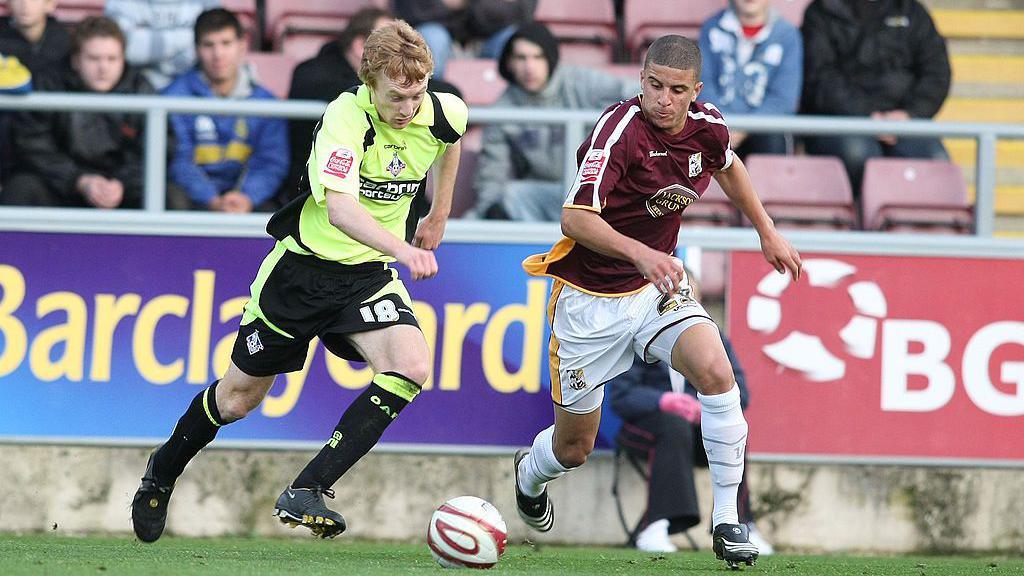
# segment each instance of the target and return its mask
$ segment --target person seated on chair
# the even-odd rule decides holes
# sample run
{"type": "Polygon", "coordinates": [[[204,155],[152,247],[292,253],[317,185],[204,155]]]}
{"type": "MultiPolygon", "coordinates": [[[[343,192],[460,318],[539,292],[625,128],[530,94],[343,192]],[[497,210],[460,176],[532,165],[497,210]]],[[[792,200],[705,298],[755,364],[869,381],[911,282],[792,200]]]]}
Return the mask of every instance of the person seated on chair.
{"type": "MultiPolygon", "coordinates": [[[[700,426],[701,408],[694,389],[683,376],[664,364],[636,361],[630,370],[607,383],[611,409],[623,419],[623,426],[615,441],[630,457],[643,459],[649,472],[647,507],[637,532],[630,536],[638,549],[650,552],[676,552],[676,548],[668,535],[683,532],[700,523],[700,513],[694,477],[694,467],[707,465],[700,426]]],[[[740,521],[750,528],[750,541],[756,544],[762,556],[773,553],[773,548],[759,533],[753,523],[747,479],[745,473],[739,488],[737,507],[740,521]]],[[[723,333],[722,340],[733,369],[740,394],[741,408],[746,409],[749,398],[744,372],[730,342],[723,333]]],[[[700,300],[699,290],[692,274],[688,270],[693,299],[700,300]]]]}

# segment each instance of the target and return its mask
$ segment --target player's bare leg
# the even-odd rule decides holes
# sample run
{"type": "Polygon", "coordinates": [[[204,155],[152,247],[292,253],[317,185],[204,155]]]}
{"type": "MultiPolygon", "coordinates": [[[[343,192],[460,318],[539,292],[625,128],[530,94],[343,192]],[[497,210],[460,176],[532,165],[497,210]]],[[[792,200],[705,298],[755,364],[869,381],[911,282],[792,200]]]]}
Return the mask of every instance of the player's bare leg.
{"type": "Polygon", "coordinates": [[[758,555],[758,549],[749,542],[747,527],[739,523],[737,511],[737,494],[743,471],[744,454],[748,428],[740,406],[739,389],[735,382],[734,374],[716,327],[709,324],[697,324],[680,334],[672,350],[672,365],[696,387],[701,405],[701,428],[711,474],[714,499],[712,522],[714,527],[713,547],[718,558],[726,561],[730,568],[737,569],[740,562],[753,565],[758,555]]]}
{"type": "Polygon", "coordinates": [[[132,506],[132,518],[134,531],[141,541],[152,542],[160,538],[165,526],[169,499],[175,483],[187,464],[199,451],[213,440],[221,426],[241,419],[258,406],[273,384],[274,376],[255,377],[244,373],[231,363],[225,376],[197,395],[177,423],[169,439],[151,454],[142,482],[133,499],[132,506]]]}
{"type": "Polygon", "coordinates": [[[600,407],[589,413],[577,414],[555,406],[555,424],[537,435],[531,448],[518,451],[514,457],[516,498],[518,513],[525,523],[538,531],[545,532],[552,528],[554,520],[553,506],[547,492],[547,483],[584,464],[594,447],[600,421],[600,407]]]}
{"type": "Polygon", "coordinates": [[[370,386],[350,404],[340,419],[332,436],[318,454],[311,460],[279,498],[275,507],[275,514],[284,523],[309,527],[315,535],[324,538],[335,537],[347,528],[342,516],[325,505],[323,496],[334,497],[331,487],[360,459],[375,445],[387,427],[419,392],[430,373],[429,350],[420,329],[409,325],[396,325],[377,330],[351,334],[346,337],[367,361],[376,374],[370,386]]]}

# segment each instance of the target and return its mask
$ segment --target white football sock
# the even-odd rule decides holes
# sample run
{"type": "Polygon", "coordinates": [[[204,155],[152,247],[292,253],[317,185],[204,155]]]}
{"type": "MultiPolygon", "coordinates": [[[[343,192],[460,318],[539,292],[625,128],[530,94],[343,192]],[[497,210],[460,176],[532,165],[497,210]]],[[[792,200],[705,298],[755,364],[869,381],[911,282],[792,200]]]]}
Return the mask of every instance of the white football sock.
{"type": "Polygon", "coordinates": [[[711,475],[714,501],[712,519],[712,525],[717,526],[723,523],[738,524],[737,501],[738,487],[742,478],[744,462],[744,454],[748,428],[740,406],[740,397],[738,388],[735,384],[730,391],[722,394],[706,396],[697,394],[702,407],[701,418],[701,429],[711,475]]]}
{"type": "Polygon", "coordinates": [[[553,441],[554,425],[543,430],[536,436],[529,454],[520,461],[518,481],[520,490],[525,494],[532,497],[539,496],[543,491],[546,483],[564,475],[569,469],[564,467],[557,459],[553,451],[553,441]]]}

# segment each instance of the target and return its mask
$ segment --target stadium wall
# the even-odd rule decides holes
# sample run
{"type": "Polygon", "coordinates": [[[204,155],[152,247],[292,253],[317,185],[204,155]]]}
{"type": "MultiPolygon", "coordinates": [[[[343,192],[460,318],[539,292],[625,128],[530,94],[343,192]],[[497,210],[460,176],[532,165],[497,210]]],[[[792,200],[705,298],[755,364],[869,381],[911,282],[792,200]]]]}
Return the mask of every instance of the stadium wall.
{"type": "MultiPolygon", "coordinates": [[[[940,550],[1024,552],[1024,477],[1019,470],[1003,469],[752,463],[749,470],[755,511],[762,531],[781,548],[798,550],[895,552],[940,550]]],[[[337,499],[330,503],[345,514],[351,530],[343,537],[421,542],[432,509],[448,498],[469,493],[492,501],[505,516],[513,543],[528,539],[538,543],[617,544],[625,541],[610,493],[614,462],[610,453],[598,454],[583,468],[551,486],[557,517],[556,528],[546,536],[532,533],[515,517],[510,457],[372,453],[337,486],[337,499]]],[[[0,445],[0,487],[0,526],[3,531],[130,534],[129,505],[149,451],[136,448],[0,445]]],[[[290,531],[270,514],[281,489],[313,453],[302,451],[243,451],[210,449],[190,465],[174,492],[168,526],[169,534],[184,536],[250,535],[309,537],[306,531],[290,531]]],[[[624,504],[631,521],[641,512],[643,484],[631,470],[623,470],[624,504]]],[[[696,476],[705,524],[690,531],[699,546],[710,543],[704,531],[710,505],[710,485],[705,469],[696,476]]]]}

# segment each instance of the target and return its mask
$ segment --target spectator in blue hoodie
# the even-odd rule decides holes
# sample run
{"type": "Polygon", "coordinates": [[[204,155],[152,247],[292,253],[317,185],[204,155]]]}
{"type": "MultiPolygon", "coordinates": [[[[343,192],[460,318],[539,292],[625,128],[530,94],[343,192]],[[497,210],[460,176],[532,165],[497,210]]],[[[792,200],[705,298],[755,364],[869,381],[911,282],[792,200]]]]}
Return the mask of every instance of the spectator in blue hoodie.
{"type": "MultiPolygon", "coordinates": [[[[170,121],[176,141],[173,160],[170,166],[169,206],[175,208],[209,209],[215,211],[242,213],[275,209],[273,197],[287,174],[290,154],[286,119],[205,115],[172,115],[170,121]]],[[[197,67],[179,77],[165,89],[164,95],[248,99],[275,99],[269,91],[256,83],[245,66],[246,45],[243,28],[236,15],[218,7],[201,13],[195,23],[195,43],[199,62],[197,67]]]]}
{"type": "MultiPolygon", "coordinates": [[[[729,7],[711,18],[702,26],[699,43],[703,58],[703,88],[700,99],[718,107],[726,118],[733,114],[788,115],[796,114],[800,101],[803,59],[802,38],[796,27],[780,17],[770,4],[771,0],[731,0],[729,7]]],[[[767,133],[750,133],[730,129],[731,146],[742,157],[751,153],[785,154],[793,152],[790,135],[767,133]]]]}

